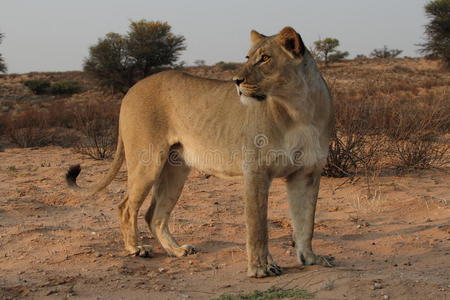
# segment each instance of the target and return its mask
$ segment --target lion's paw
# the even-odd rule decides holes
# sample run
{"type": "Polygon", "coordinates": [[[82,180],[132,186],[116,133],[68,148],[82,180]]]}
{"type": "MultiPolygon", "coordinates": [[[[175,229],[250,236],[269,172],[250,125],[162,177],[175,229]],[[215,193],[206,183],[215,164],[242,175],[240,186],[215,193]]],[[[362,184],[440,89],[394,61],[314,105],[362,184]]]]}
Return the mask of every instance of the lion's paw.
{"type": "Polygon", "coordinates": [[[327,256],[317,255],[312,254],[308,256],[301,254],[300,253],[299,258],[300,256],[300,261],[305,265],[319,265],[327,267],[334,267],[336,263],[335,258],[331,256],[327,256]]]}
{"type": "Polygon", "coordinates": [[[180,257],[196,254],[198,251],[196,247],[192,245],[186,244],[172,250],[173,251],[172,255],[176,257],[180,257]]]}
{"type": "Polygon", "coordinates": [[[271,263],[270,263],[265,266],[255,266],[249,267],[247,274],[250,277],[258,278],[262,278],[270,276],[278,276],[282,274],[282,268],[279,266],[274,262],[273,262],[271,263]]]}
{"type": "Polygon", "coordinates": [[[130,253],[134,256],[139,257],[152,257],[152,251],[150,247],[151,246],[137,246],[135,251],[132,253],[130,253]]]}

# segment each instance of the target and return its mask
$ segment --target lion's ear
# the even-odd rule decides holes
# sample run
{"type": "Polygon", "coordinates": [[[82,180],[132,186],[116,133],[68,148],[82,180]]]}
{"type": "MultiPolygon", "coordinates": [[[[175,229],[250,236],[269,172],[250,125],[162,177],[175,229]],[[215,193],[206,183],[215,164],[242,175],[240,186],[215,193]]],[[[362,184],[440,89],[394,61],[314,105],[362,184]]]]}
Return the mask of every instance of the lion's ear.
{"type": "Polygon", "coordinates": [[[299,34],[291,27],[286,27],[281,30],[277,36],[277,41],[287,52],[293,58],[299,58],[304,55],[305,51],[305,47],[303,42],[299,34]]]}
{"type": "Polygon", "coordinates": [[[250,39],[253,45],[257,43],[261,40],[267,36],[261,34],[254,30],[252,30],[250,34],[250,39]]]}

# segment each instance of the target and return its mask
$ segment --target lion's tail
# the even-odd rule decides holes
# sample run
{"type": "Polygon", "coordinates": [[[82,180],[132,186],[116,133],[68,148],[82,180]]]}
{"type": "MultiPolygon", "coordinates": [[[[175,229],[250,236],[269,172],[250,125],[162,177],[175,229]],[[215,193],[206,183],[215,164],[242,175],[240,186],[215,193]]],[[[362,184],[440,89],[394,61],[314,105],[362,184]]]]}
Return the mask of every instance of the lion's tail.
{"type": "Polygon", "coordinates": [[[77,185],[76,180],[78,176],[81,171],[80,165],[74,165],[70,167],[65,176],[67,183],[71,189],[88,195],[93,194],[102,190],[111,183],[114,178],[120,169],[123,163],[124,159],[124,149],[123,142],[119,131],[117,146],[113,161],[109,170],[107,174],[102,178],[100,182],[96,183],[93,187],[83,188],[77,185]]]}

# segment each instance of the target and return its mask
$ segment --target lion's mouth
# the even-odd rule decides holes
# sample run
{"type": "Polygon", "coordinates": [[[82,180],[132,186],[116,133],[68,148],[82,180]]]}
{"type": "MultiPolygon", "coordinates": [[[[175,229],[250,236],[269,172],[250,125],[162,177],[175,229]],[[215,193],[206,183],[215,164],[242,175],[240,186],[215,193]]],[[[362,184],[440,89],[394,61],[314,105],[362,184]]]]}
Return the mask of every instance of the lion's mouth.
{"type": "Polygon", "coordinates": [[[264,94],[253,93],[246,95],[248,94],[244,93],[239,89],[239,96],[243,96],[247,97],[252,98],[258,101],[263,101],[267,99],[267,96],[264,94]]]}

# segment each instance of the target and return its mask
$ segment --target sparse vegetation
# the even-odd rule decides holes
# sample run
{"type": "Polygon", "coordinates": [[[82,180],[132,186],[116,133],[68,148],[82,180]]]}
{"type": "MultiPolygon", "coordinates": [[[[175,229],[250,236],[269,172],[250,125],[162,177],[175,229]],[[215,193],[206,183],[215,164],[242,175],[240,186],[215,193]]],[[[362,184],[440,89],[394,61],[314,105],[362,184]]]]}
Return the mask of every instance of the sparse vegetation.
{"type": "MultiPolygon", "coordinates": [[[[400,59],[382,73],[371,71],[370,63],[376,65],[380,62],[366,61],[369,67],[358,70],[346,65],[323,69],[324,77],[328,79],[334,97],[336,116],[336,130],[330,145],[330,152],[324,175],[334,177],[364,176],[382,168],[392,168],[400,171],[438,167],[448,163],[448,147],[445,142],[445,137],[450,131],[450,108],[447,104],[449,80],[445,76],[435,77],[434,73],[417,71],[407,60],[400,59]]],[[[102,94],[88,102],[79,103],[50,98],[47,104],[34,104],[25,102],[17,109],[0,117],[0,132],[12,142],[20,147],[36,147],[48,145],[75,146],[77,151],[98,159],[108,158],[115,152],[115,145],[118,105],[116,101],[104,102],[99,99],[112,99],[108,95],[102,94]]],[[[49,89],[57,83],[73,81],[87,83],[78,77],[62,78],[50,74],[43,76],[27,77],[37,90],[49,93],[49,89]]],[[[223,75],[225,79],[230,73],[221,71],[238,68],[240,64],[221,62],[210,68],[192,68],[192,72],[202,72],[208,76],[223,75]]]]}
{"type": "Polygon", "coordinates": [[[382,47],[384,48],[374,49],[370,54],[370,56],[374,58],[395,58],[399,56],[403,51],[398,49],[390,49],[386,46],[382,47]]]}
{"type": "Polygon", "coordinates": [[[8,114],[4,119],[4,123],[2,129],[4,134],[7,134],[11,142],[22,148],[43,146],[50,145],[70,146],[75,147],[76,151],[87,155],[95,159],[103,159],[111,157],[115,150],[117,133],[118,105],[110,102],[93,102],[86,105],[67,105],[62,102],[55,102],[47,108],[43,108],[29,107],[21,112],[8,114]]]}
{"type": "Polygon", "coordinates": [[[235,70],[239,68],[239,64],[226,62],[221,61],[216,64],[220,69],[220,70],[224,71],[229,70],[235,70]]]}
{"type": "Polygon", "coordinates": [[[426,43],[422,44],[421,52],[431,58],[436,58],[440,59],[445,63],[447,67],[450,66],[450,0],[435,0],[425,4],[425,9],[426,15],[430,18],[430,22],[425,27],[426,43]]]}
{"type": "Polygon", "coordinates": [[[429,86],[427,82],[412,82],[403,77],[395,80],[391,77],[397,72],[412,73],[411,69],[396,69],[390,74],[384,74],[376,79],[363,79],[342,86],[337,84],[331,86],[334,97],[336,116],[336,130],[330,144],[328,162],[324,170],[324,175],[334,177],[345,177],[357,175],[365,176],[369,173],[381,167],[393,167],[404,170],[417,168],[421,169],[441,166],[447,163],[448,146],[440,138],[449,132],[450,126],[450,109],[447,104],[447,92],[431,93],[418,96],[414,88],[429,86]],[[402,90],[408,92],[408,97],[398,92],[402,90]]]}
{"type": "Polygon", "coordinates": [[[223,295],[217,298],[213,298],[212,300],[259,300],[280,299],[290,298],[295,299],[309,299],[313,298],[313,294],[310,293],[302,289],[283,289],[275,287],[272,287],[265,291],[256,290],[252,293],[248,294],[227,295],[223,295]]]}
{"type": "Polygon", "coordinates": [[[171,31],[171,26],[165,22],[159,22],[140,20],[141,21],[131,22],[129,32],[125,35],[121,35],[117,33],[109,33],[103,38],[99,39],[98,43],[90,48],[89,52],[89,56],[84,63],[84,70],[98,80],[101,85],[111,88],[115,91],[124,93],[135,83],[141,79],[165,69],[174,67],[181,51],[185,50],[185,38],[180,35],[174,35],[171,31]]]}

